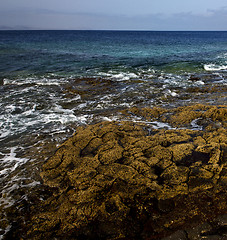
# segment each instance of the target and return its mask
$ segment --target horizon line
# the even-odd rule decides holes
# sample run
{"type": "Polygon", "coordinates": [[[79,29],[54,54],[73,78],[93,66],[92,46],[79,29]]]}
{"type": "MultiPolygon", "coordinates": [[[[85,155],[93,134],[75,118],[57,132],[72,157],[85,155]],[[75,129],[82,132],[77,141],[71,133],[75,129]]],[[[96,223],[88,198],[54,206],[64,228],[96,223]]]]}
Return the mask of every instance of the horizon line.
{"type": "Polygon", "coordinates": [[[0,31],[118,31],[118,32],[122,31],[126,31],[148,32],[226,32],[227,30],[155,30],[137,29],[1,29],[0,27],[0,31]]]}

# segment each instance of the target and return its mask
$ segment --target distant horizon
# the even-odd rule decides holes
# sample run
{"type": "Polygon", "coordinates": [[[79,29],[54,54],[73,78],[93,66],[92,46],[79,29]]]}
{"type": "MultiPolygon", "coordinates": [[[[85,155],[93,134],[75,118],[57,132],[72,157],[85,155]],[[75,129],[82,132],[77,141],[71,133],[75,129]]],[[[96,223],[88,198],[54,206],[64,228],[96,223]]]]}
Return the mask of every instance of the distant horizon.
{"type": "Polygon", "coordinates": [[[125,32],[227,32],[227,30],[146,30],[140,29],[142,30],[134,29],[136,30],[126,29],[119,30],[117,29],[1,29],[0,27],[0,31],[92,31],[100,31],[125,32]]]}

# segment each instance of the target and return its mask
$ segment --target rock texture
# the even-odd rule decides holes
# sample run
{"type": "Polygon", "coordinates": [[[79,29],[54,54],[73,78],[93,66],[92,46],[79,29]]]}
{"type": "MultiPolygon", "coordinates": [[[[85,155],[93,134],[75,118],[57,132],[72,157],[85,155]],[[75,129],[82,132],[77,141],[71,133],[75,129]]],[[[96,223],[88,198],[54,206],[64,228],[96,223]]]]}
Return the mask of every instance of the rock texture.
{"type": "Polygon", "coordinates": [[[213,236],[226,237],[226,226],[223,219],[227,209],[226,195],[227,175],[227,152],[226,107],[191,106],[184,108],[173,109],[171,113],[164,109],[130,109],[130,114],[139,114],[149,119],[160,119],[175,126],[184,126],[199,118],[204,127],[203,131],[185,129],[163,130],[151,129],[148,125],[129,122],[104,122],[84,127],[79,127],[74,135],[59,147],[54,155],[45,162],[41,174],[44,184],[53,189],[54,194],[34,208],[26,239],[146,239],[200,239],[205,236],[213,236]],[[197,223],[209,224],[196,229],[197,223]],[[213,231],[214,226],[218,226],[219,231],[213,231]],[[221,220],[217,220],[219,215],[221,220]]]}

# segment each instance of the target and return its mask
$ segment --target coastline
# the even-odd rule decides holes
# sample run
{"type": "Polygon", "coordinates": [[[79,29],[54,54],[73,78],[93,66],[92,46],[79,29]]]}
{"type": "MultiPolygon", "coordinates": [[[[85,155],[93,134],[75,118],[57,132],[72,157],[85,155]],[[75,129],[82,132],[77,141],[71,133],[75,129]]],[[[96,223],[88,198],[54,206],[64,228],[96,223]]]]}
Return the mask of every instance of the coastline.
{"type": "Polygon", "coordinates": [[[1,53],[0,104],[0,140],[1,144],[0,157],[0,239],[85,239],[185,239],[226,239],[226,206],[224,202],[226,195],[226,107],[227,100],[226,69],[226,33],[146,32],[56,32],[51,31],[39,32],[25,32],[1,32],[4,46],[1,53]],[[53,165],[53,169],[45,168],[50,160],[58,156],[63,160],[62,150],[68,161],[53,165]],[[95,137],[84,149],[83,146],[93,134],[97,135],[100,129],[106,132],[106,136],[95,137]],[[81,138],[71,146],[69,142],[79,134],[81,138]],[[76,167],[69,157],[74,156],[80,163],[76,167]],[[51,174],[53,170],[60,177],[57,181],[51,174]],[[58,182],[61,178],[67,189],[58,182]],[[91,183],[84,183],[86,179],[91,183]],[[97,192],[97,186],[101,186],[97,192]]]}

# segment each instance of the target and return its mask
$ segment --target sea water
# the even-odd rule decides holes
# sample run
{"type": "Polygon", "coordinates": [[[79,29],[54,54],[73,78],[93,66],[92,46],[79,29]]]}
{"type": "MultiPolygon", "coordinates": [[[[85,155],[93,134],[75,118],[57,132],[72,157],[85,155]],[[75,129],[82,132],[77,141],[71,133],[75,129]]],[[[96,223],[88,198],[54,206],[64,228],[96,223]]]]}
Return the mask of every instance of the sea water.
{"type": "MultiPolygon", "coordinates": [[[[0,236],[4,236],[11,226],[3,210],[26,199],[26,190],[41,183],[38,174],[41,164],[52,150],[47,150],[45,155],[42,149],[51,142],[53,150],[63,141],[74,132],[77,126],[102,121],[122,120],[121,110],[131,107],[149,107],[158,106],[173,107],[196,102],[204,102],[212,104],[226,104],[226,98],[222,96],[221,98],[200,97],[200,93],[190,94],[187,89],[214,85],[226,86],[227,80],[227,32],[161,32],[129,31],[0,31],[0,176],[1,180],[0,187],[1,221],[7,221],[5,229],[0,229],[0,236]],[[24,193],[18,194],[22,188],[24,193]]],[[[147,122],[154,128],[172,128],[168,124],[156,122],[147,122]]],[[[137,122],[143,120],[135,118],[129,120],[137,122]]],[[[192,128],[199,129],[196,124],[192,122],[192,128]]]]}

